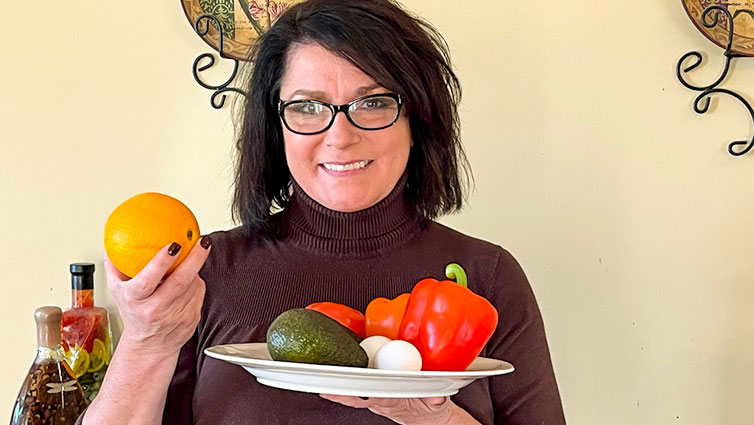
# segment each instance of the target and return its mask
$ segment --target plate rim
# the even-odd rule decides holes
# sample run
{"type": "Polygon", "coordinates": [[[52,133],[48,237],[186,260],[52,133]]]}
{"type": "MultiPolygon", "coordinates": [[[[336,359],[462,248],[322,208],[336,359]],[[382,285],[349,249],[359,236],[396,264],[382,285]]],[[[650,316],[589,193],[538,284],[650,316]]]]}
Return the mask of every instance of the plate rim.
{"type": "Polygon", "coordinates": [[[413,398],[430,397],[451,396],[456,394],[466,385],[459,387],[454,386],[450,389],[430,391],[432,390],[411,390],[413,391],[399,390],[384,391],[369,389],[362,389],[358,390],[352,389],[346,389],[329,386],[320,386],[309,384],[292,384],[288,382],[271,379],[261,378],[255,375],[256,380],[263,385],[286,390],[320,394],[328,394],[348,396],[374,397],[387,398],[413,398]]]}
{"type": "Polygon", "coordinates": [[[253,342],[249,343],[221,344],[212,346],[203,350],[204,354],[210,357],[246,367],[259,367],[291,371],[301,371],[336,374],[352,376],[398,378],[480,378],[513,373],[515,369],[514,365],[509,362],[502,360],[482,357],[478,358],[497,362],[500,367],[495,369],[454,371],[401,371],[354,367],[278,361],[235,356],[212,351],[223,347],[254,346],[266,346],[265,342],[253,342]]]}

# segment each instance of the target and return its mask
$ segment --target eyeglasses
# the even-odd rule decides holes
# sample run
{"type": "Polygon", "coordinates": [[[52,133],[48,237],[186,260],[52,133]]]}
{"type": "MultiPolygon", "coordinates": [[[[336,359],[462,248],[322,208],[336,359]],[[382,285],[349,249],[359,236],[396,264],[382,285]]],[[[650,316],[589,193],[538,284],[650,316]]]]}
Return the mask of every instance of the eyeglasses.
{"type": "Polygon", "coordinates": [[[278,103],[279,114],[286,128],[294,133],[304,135],[312,135],[321,133],[329,129],[332,125],[338,112],[343,112],[351,123],[359,129],[368,130],[379,130],[392,126],[398,119],[402,105],[402,100],[399,94],[386,93],[388,94],[375,94],[359,98],[342,105],[335,105],[314,100],[296,100],[278,103]]]}

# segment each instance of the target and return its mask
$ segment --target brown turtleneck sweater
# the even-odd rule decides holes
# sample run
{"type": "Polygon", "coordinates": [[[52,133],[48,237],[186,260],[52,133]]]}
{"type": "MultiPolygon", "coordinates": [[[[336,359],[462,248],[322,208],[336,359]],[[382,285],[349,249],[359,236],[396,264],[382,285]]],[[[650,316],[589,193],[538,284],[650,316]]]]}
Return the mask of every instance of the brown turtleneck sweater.
{"type": "Polygon", "coordinates": [[[320,301],[334,301],[364,311],[369,301],[377,297],[392,298],[411,289],[423,277],[442,278],[446,263],[457,262],[467,270],[469,288],[492,302],[500,313],[499,326],[481,355],[506,360],[516,365],[515,373],[476,381],[451,398],[483,424],[559,425],[565,422],[540,314],[533,293],[521,268],[513,257],[501,247],[466,236],[437,223],[423,221],[404,197],[405,176],[389,196],[373,207],[356,213],[333,212],[318,204],[297,188],[290,204],[273,218],[274,224],[286,234],[275,242],[251,235],[242,228],[212,234],[213,250],[200,274],[208,286],[197,334],[183,347],[169,392],[163,423],[172,425],[311,424],[388,424],[392,422],[365,409],[350,408],[322,399],[318,395],[282,390],[261,385],[241,367],[207,357],[202,351],[213,345],[264,341],[268,325],[281,312],[320,301]]]}

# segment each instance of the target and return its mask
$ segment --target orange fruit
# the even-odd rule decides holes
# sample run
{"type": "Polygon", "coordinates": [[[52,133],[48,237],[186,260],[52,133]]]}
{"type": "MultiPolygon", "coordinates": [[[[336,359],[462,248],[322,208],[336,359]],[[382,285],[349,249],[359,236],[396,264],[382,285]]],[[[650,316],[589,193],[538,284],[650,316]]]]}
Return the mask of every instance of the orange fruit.
{"type": "Polygon", "coordinates": [[[110,260],[117,269],[128,277],[136,276],[164,246],[175,242],[181,245],[177,260],[167,273],[172,272],[186,257],[200,237],[199,227],[195,217],[188,207],[175,198],[159,193],[150,192],[137,195],[120,204],[110,215],[106,223],[104,238],[106,252],[110,260]]]}

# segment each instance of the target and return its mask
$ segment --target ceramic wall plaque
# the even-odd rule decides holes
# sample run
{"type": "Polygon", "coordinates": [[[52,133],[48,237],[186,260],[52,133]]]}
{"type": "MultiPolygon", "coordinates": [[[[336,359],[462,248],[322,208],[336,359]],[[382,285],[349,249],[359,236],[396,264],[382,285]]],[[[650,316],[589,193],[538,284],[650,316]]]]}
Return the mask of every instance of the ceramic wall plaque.
{"type": "MultiPolygon", "coordinates": [[[[292,5],[303,0],[181,0],[182,5],[187,18],[192,26],[201,15],[207,13],[214,15],[221,24],[223,32],[223,56],[244,61],[248,61],[248,53],[254,41],[269,28],[272,22],[284,11],[292,5]]],[[[207,34],[201,38],[214,49],[218,50],[219,32],[213,23],[207,34]]]]}
{"type": "Polygon", "coordinates": [[[717,25],[712,28],[708,28],[703,25],[701,20],[703,11],[710,6],[720,6],[726,8],[733,18],[734,37],[731,51],[746,56],[754,56],[754,0],[681,0],[688,15],[698,30],[714,43],[724,49],[727,47],[730,24],[728,17],[723,13],[717,13],[719,19],[717,25]]]}

